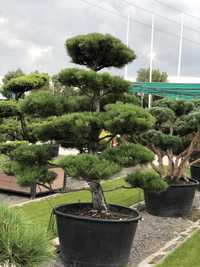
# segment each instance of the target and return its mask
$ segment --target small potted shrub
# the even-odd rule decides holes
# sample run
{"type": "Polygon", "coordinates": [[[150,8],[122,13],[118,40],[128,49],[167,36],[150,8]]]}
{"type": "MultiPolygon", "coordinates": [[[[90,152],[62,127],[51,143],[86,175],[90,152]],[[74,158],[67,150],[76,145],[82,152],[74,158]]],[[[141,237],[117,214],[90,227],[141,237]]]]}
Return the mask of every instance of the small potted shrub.
{"type": "Polygon", "coordinates": [[[198,181],[191,179],[188,175],[189,165],[194,164],[197,160],[190,161],[193,153],[200,142],[200,134],[199,130],[200,120],[200,112],[195,110],[193,103],[187,101],[177,100],[168,100],[164,99],[155,103],[155,106],[149,111],[156,119],[155,128],[146,132],[141,139],[146,145],[157,157],[157,165],[153,161],[151,165],[154,171],[146,174],[145,172],[132,174],[127,177],[128,182],[133,186],[144,188],[144,194],[146,207],[150,214],[161,216],[183,216],[188,214],[191,210],[195,191],[198,186],[198,181]]]}
{"type": "Polygon", "coordinates": [[[0,204],[0,262],[1,266],[26,267],[43,266],[47,264],[51,259],[54,255],[53,251],[53,247],[50,243],[50,238],[46,232],[39,226],[37,226],[27,220],[23,214],[16,209],[10,208],[3,204],[0,204]]]}

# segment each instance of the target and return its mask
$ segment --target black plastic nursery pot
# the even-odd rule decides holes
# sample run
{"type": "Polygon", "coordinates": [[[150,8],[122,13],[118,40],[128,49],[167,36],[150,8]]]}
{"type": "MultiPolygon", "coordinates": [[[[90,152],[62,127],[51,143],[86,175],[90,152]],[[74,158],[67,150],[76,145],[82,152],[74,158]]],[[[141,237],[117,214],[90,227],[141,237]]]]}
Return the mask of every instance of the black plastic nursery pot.
{"type": "Polygon", "coordinates": [[[145,200],[146,208],[149,213],[153,215],[165,217],[175,217],[188,215],[191,211],[192,209],[192,205],[195,193],[195,190],[198,188],[199,182],[191,178],[190,183],[186,184],[178,184],[170,185],[166,191],[158,192],[154,192],[146,190],[144,190],[144,196],[145,200]]]}
{"type": "MultiPolygon", "coordinates": [[[[199,183],[200,181],[200,163],[197,163],[190,166],[191,175],[192,179],[194,179],[198,181],[199,183]]],[[[200,159],[200,150],[195,150],[192,154],[190,161],[190,163],[193,161],[200,159]]],[[[198,188],[199,190],[200,188],[200,184],[198,188]]]]}
{"type": "MultiPolygon", "coordinates": [[[[198,181],[199,183],[200,181],[200,165],[198,164],[194,165],[191,165],[190,167],[191,175],[192,179],[194,179],[198,181]]],[[[200,189],[200,185],[199,184],[198,189],[200,189]]]]}
{"type": "Polygon", "coordinates": [[[81,210],[88,207],[92,208],[92,204],[88,203],[78,203],[74,204],[70,204],[58,206],[54,210],[56,217],[59,238],[61,251],[61,257],[65,266],[88,267],[123,267],[127,266],[128,261],[131,248],[138,222],[142,218],[137,211],[132,209],[116,205],[109,205],[109,210],[117,212],[121,212],[130,216],[128,218],[120,220],[113,220],[92,218],[74,215],[72,211],[81,210]]]}

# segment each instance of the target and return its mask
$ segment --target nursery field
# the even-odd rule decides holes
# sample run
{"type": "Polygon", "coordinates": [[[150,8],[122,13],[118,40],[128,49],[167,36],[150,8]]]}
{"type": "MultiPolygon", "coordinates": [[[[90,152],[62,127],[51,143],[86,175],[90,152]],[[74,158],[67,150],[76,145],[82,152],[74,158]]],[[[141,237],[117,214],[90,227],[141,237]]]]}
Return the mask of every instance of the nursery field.
{"type": "MultiPolygon", "coordinates": [[[[62,204],[81,202],[87,202],[91,201],[90,192],[86,190],[81,190],[81,191],[65,193],[57,196],[51,196],[53,197],[43,199],[43,200],[26,204],[18,209],[22,210],[27,217],[29,219],[36,224],[40,224],[43,227],[47,229],[52,209],[56,206],[62,204]]],[[[121,205],[126,206],[130,206],[138,202],[143,200],[143,195],[142,190],[133,188],[129,189],[122,188],[116,189],[126,184],[125,179],[121,178],[107,181],[102,183],[104,191],[113,190],[114,191],[106,192],[105,195],[108,203],[112,203],[121,205]]]]}
{"type": "Polygon", "coordinates": [[[200,256],[199,252],[200,236],[200,232],[198,232],[192,236],[189,240],[184,243],[170,255],[169,255],[163,263],[158,265],[157,267],[175,267],[179,266],[184,267],[199,267],[200,265],[200,256]]]}
{"type": "MultiPolygon", "coordinates": [[[[50,194],[57,184],[58,172],[62,171],[61,184],[55,188],[60,188],[65,184],[70,192],[56,194],[17,205],[0,205],[0,264],[12,266],[45,266],[46,262],[51,260],[53,245],[49,239],[55,237],[59,232],[59,238],[65,245],[60,247],[63,260],[67,265],[96,266],[125,266],[129,262],[132,266],[136,266],[158,251],[170,241],[179,236],[184,237],[183,233],[194,223],[186,215],[191,213],[193,199],[197,202],[192,208],[199,210],[200,191],[195,194],[200,183],[194,180],[200,177],[200,169],[198,164],[200,159],[200,99],[183,100],[178,91],[176,91],[176,98],[152,98],[153,102],[140,99],[136,91],[132,91],[131,81],[104,71],[110,68],[123,68],[137,58],[134,50],[113,35],[94,32],[69,38],[65,42],[65,49],[70,60],[76,66],[62,69],[53,75],[38,72],[25,73],[21,70],[9,71],[2,79],[1,92],[5,99],[0,101],[0,117],[2,122],[0,129],[0,171],[6,175],[0,187],[11,190],[26,187],[30,188],[33,196],[40,185],[50,194]],[[69,213],[76,214],[83,223],[79,224],[70,220],[64,220],[56,226],[53,214],[54,208],[61,205],[92,202],[92,211],[86,204],[61,209],[60,218],[69,213]],[[134,215],[132,210],[118,207],[111,215],[106,212],[109,203],[130,208],[144,199],[145,194],[145,201],[138,208],[140,215],[134,215]],[[60,146],[75,149],[81,153],[61,157],[60,146]],[[98,224],[84,219],[83,216],[98,219],[98,224]],[[115,227],[109,223],[115,218],[115,227]],[[76,182],[77,188],[70,185],[72,179],[72,184],[76,182]],[[8,188],[4,185],[11,180],[8,188]],[[192,166],[190,179],[189,166],[192,166]],[[56,164],[52,169],[50,162],[56,164]],[[133,246],[129,243],[133,239],[133,246]]],[[[200,267],[199,245],[200,232],[193,236],[166,259],[159,267],[200,267]]],[[[160,82],[167,81],[167,73],[142,68],[138,72],[144,74],[144,80],[138,79],[143,84],[149,77],[160,82]]],[[[14,201],[8,196],[3,201],[10,204],[14,201]]],[[[193,90],[200,89],[198,84],[193,90]]],[[[198,217],[198,212],[191,214],[198,217]]],[[[158,264],[159,257],[154,262],[158,264]]],[[[178,90],[177,85],[172,89],[178,90]]]]}

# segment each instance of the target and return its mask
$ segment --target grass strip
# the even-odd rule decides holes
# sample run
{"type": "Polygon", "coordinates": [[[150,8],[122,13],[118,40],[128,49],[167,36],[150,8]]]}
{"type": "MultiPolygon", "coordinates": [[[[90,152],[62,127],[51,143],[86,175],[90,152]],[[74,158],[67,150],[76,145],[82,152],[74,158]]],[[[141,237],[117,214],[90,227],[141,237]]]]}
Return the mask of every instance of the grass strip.
{"type": "MultiPolygon", "coordinates": [[[[65,193],[54,197],[43,199],[40,201],[29,203],[23,205],[18,208],[24,213],[26,217],[34,223],[39,225],[45,229],[47,229],[49,222],[50,217],[53,207],[58,205],[63,204],[82,202],[91,202],[91,197],[90,192],[86,190],[81,190],[81,191],[65,193]]],[[[106,199],[108,203],[114,204],[118,204],[124,206],[130,206],[138,202],[143,200],[143,194],[141,189],[137,189],[133,188],[129,189],[121,188],[114,190],[114,189],[127,184],[123,178],[118,178],[120,179],[115,179],[106,181],[102,183],[104,191],[111,190],[115,191],[110,191],[105,193],[106,199]]]]}
{"type": "Polygon", "coordinates": [[[185,267],[199,267],[200,265],[200,255],[199,251],[200,245],[200,231],[199,231],[196,233],[185,242],[167,257],[164,261],[164,262],[156,266],[159,267],[178,267],[176,266],[185,267]]]}

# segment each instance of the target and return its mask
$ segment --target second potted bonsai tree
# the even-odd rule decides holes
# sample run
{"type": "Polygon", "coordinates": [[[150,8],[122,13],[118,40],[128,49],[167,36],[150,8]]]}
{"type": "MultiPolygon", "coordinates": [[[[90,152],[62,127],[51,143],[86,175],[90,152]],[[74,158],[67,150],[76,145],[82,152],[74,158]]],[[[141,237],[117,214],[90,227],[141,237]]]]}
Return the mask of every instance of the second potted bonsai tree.
{"type": "MultiPolygon", "coordinates": [[[[64,114],[66,106],[65,99],[60,96],[54,94],[49,90],[49,79],[47,74],[33,73],[28,75],[23,75],[19,77],[12,78],[3,85],[3,92],[6,96],[14,99],[8,99],[0,101],[0,118],[1,122],[0,129],[0,153],[6,155],[5,162],[1,168],[3,172],[6,172],[6,177],[3,173],[3,179],[6,179],[6,186],[2,186],[4,190],[9,190],[29,194],[33,198],[39,193],[46,193],[55,191],[59,187],[54,185],[53,183],[58,176],[57,170],[53,174],[53,167],[47,162],[52,158],[57,156],[58,149],[58,145],[52,144],[51,139],[47,139],[52,145],[42,144],[32,133],[32,128],[36,126],[49,117],[64,114]],[[18,187],[17,183],[21,186],[23,186],[27,188],[18,187]],[[7,182],[11,179],[13,179],[12,183],[7,182]],[[18,153],[16,157],[12,152],[18,153]],[[8,177],[11,175],[16,177],[8,177]]],[[[64,189],[65,181],[65,176],[64,178],[63,185],[59,184],[60,188],[64,189]]]]}
{"type": "Polygon", "coordinates": [[[25,141],[13,141],[9,142],[0,144],[0,153],[1,153],[7,156],[6,161],[2,167],[4,172],[9,175],[14,175],[18,184],[25,187],[30,187],[31,196],[33,199],[36,195],[36,189],[38,185],[46,188],[48,191],[53,192],[52,184],[55,179],[57,174],[49,168],[49,161],[54,157],[54,152],[52,146],[47,144],[32,144],[25,141]]]}
{"type": "Polygon", "coordinates": [[[195,110],[192,102],[187,101],[162,99],[155,103],[155,106],[149,111],[156,119],[155,129],[149,131],[142,136],[143,141],[146,145],[157,157],[157,163],[152,163],[151,165],[155,172],[150,174],[145,172],[137,172],[128,176],[126,180],[133,186],[144,188],[144,192],[146,207],[151,214],[161,216],[183,216],[188,214],[191,210],[195,191],[198,186],[198,182],[188,177],[189,164],[194,164],[197,160],[190,161],[192,154],[199,145],[200,141],[200,112],[195,110]]]}

